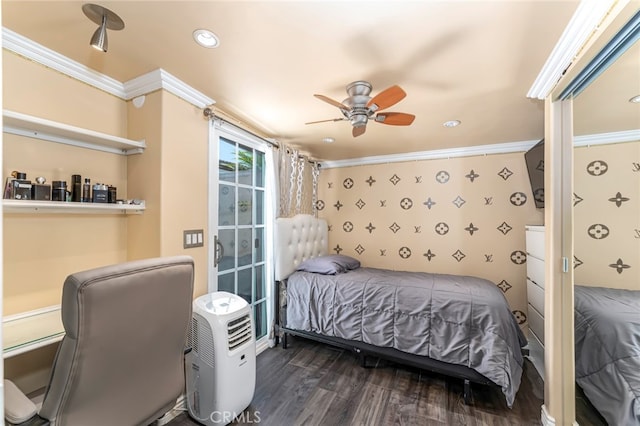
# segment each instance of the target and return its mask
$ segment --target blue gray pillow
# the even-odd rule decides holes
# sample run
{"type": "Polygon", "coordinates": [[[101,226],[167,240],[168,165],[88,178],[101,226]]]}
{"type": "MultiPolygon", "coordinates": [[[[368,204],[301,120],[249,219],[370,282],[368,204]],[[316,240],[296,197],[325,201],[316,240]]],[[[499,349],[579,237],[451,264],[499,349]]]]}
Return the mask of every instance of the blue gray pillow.
{"type": "Polygon", "coordinates": [[[360,261],[349,256],[343,255],[326,255],[305,260],[295,269],[298,271],[302,271],[322,274],[327,275],[333,275],[346,272],[360,267],[360,261]]]}

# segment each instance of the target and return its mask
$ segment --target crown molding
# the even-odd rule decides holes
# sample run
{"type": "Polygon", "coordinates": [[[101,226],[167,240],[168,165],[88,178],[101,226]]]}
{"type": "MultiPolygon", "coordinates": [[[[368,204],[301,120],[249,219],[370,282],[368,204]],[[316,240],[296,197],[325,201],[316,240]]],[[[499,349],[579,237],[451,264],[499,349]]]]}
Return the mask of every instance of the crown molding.
{"type": "Polygon", "coordinates": [[[117,80],[95,71],[77,62],[4,27],[2,29],[2,47],[19,55],[69,76],[120,98],[125,98],[125,93],[123,84],[117,80]]]}
{"type": "Polygon", "coordinates": [[[562,91],[557,98],[564,100],[570,97],[575,98],[606,70],[640,38],[640,11],[636,11],[629,21],[625,24],[589,62],[570,82],[562,91]]]}
{"type": "Polygon", "coordinates": [[[533,141],[525,141],[455,148],[388,155],[375,156],[333,161],[322,161],[320,166],[324,169],[375,164],[426,160],[443,159],[487,155],[500,154],[526,151],[536,144],[539,140],[533,141]]]}
{"type": "Polygon", "coordinates": [[[526,97],[543,100],[548,96],[582,48],[610,10],[620,0],[582,0],[544,65],[529,91],[526,97]]]}
{"type": "Polygon", "coordinates": [[[620,143],[640,141],[640,129],[636,129],[634,130],[622,131],[588,135],[574,137],[574,147],[581,147],[599,145],[603,145],[620,143]]]}
{"type": "Polygon", "coordinates": [[[126,99],[130,99],[153,92],[159,89],[163,89],[200,108],[215,104],[214,100],[186,84],[169,73],[162,69],[157,69],[148,73],[135,78],[124,83],[124,90],[126,94],[126,99]]]}
{"type": "MultiPolygon", "coordinates": [[[[525,152],[539,141],[535,140],[515,142],[436,150],[407,153],[396,155],[384,155],[332,161],[321,161],[322,169],[389,163],[425,160],[443,159],[476,156],[480,156],[521,152],[525,152]]],[[[640,141],[640,129],[579,136],[574,137],[574,147],[580,147],[640,141]]]]}
{"type": "Polygon", "coordinates": [[[98,89],[116,96],[124,100],[129,100],[150,93],[159,89],[163,89],[200,108],[215,104],[214,100],[193,88],[162,69],[158,69],[123,83],[87,67],[61,54],[43,46],[2,26],[2,47],[17,54],[89,85],[98,89]]]}

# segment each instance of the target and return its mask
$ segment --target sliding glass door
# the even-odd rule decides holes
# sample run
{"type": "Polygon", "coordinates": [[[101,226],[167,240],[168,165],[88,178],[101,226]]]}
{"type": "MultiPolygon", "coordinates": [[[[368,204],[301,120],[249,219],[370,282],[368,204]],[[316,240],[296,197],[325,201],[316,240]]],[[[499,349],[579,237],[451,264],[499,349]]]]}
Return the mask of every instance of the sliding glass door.
{"type": "Polygon", "coordinates": [[[213,258],[210,266],[209,283],[209,291],[225,291],[239,295],[252,306],[257,341],[268,336],[270,294],[267,273],[267,250],[266,237],[267,211],[265,207],[267,198],[265,146],[258,138],[253,138],[238,129],[233,131],[213,125],[213,136],[210,148],[213,151],[210,176],[210,199],[217,201],[210,203],[210,218],[213,246],[211,252],[213,258]]]}

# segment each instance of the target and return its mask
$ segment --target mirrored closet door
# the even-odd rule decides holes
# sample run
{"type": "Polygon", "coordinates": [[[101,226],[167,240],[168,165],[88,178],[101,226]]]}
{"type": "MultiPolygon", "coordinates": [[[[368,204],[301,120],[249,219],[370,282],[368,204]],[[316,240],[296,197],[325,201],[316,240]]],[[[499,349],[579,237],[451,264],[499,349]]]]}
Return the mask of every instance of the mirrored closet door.
{"type": "Polygon", "coordinates": [[[634,97],[640,96],[640,42],[635,42],[580,93],[573,100],[574,162],[574,262],[575,343],[576,417],[579,424],[635,424],[640,418],[633,395],[628,390],[629,386],[640,388],[640,347],[636,346],[640,340],[640,99],[634,97]]]}

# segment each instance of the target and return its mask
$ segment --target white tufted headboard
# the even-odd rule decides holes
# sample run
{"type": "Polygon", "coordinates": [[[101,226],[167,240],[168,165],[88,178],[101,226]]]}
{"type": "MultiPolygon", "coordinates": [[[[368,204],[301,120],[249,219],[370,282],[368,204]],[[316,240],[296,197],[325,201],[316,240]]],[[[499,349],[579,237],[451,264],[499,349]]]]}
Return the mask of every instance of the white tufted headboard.
{"type": "Polygon", "coordinates": [[[275,243],[275,278],[279,281],[288,277],[303,260],[328,254],[328,229],[326,220],[314,218],[312,215],[299,214],[291,218],[280,218],[276,219],[275,243]]]}

